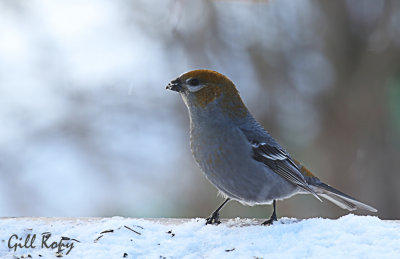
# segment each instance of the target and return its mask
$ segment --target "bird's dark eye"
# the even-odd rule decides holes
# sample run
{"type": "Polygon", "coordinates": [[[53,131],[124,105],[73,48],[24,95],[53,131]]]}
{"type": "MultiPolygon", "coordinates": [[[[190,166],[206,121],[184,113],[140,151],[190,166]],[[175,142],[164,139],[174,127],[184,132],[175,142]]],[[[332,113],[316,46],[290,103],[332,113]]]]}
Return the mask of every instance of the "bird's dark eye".
{"type": "Polygon", "coordinates": [[[188,84],[191,86],[198,86],[200,82],[199,79],[195,78],[192,78],[188,80],[188,84]]]}

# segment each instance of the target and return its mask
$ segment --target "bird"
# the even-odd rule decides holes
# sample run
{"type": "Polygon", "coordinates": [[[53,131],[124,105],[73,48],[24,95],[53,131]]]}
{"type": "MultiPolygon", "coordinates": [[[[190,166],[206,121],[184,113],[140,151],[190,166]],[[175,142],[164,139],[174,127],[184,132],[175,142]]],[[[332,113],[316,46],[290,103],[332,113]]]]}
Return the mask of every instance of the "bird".
{"type": "Polygon", "coordinates": [[[220,224],[220,211],[230,200],[235,200],[245,205],[257,205],[272,204],[273,212],[269,219],[263,222],[264,225],[270,225],[277,221],[276,208],[276,201],[285,199],[297,194],[310,194],[322,202],[321,197],[344,209],[351,211],[358,209],[374,212],[378,212],[375,208],[371,207],[323,182],[309,170],[291,156],[261,125],[253,116],[244,104],[234,83],[226,76],[218,72],[206,69],[197,69],[185,73],[170,82],[165,88],[179,93],[189,112],[190,124],[190,145],[192,153],[197,164],[206,177],[219,191],[225,198],[224,202],[206,219],[206,224],[220,224]]]}

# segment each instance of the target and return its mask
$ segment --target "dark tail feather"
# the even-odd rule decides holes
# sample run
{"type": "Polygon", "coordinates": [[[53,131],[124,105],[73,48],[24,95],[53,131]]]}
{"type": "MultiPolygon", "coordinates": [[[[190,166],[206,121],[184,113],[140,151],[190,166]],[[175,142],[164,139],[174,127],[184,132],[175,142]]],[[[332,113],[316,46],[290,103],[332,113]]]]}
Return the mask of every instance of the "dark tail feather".
{"type": "Polygon", "coordinates": [[[336,205],[344,209],[350,210],[351,211],[357,209],[357,208],[370,211],[373,212],[377,212],[377,210],[376,209],[357,200],[337,190],[332,187],[321,182],[317,183],[314,183],[310,184],[316,193],[320,196],[330,201],[336,205]]]}

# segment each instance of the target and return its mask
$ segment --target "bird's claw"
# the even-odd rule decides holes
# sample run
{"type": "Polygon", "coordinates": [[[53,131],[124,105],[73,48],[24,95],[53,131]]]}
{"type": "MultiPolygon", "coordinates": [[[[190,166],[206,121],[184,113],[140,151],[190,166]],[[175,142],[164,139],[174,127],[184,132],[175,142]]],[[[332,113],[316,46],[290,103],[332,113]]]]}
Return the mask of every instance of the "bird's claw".
{"type": "Polygon", "coordinates": [[[275,213],[272,213],[274,214],[270,217],[271,218],[262,223],[262,225],[268,226],[272,225],[274,221],[277,221],[277,218],[275,213]]]}
{"type": "Polygon", "coordinates": [[[221,223],[221,221],[219,219],[219,214],[218,212],[214,212],[210,217],[206,218],[206,225],[210,224],[214,224],[217,225],[221,223]]]}
{"type": "Polygon", "coordinates": [[[265,221],[266,222],[261,223],[263,224],[261,225],[268,226],[272,225],[274,221],[277,221],[271,218],[270,219],[265,221]]]}

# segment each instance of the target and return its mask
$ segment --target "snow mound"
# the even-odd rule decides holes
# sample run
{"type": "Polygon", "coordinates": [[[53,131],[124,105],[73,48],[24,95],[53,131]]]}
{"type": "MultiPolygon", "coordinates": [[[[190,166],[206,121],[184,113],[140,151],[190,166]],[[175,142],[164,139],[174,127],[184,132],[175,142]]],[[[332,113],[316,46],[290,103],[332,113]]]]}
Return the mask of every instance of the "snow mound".
{"type": "Polygon", "coordinates": [[[335,220],[316,218],[302,220],[283,218],[271,226],[260,226],[259,220],[241,219],[226,220],[218,226],[205,225],[204,219],[158,219],[141,219],[114,217],[110,218],[0,218],[0,258],[53,258],[57,257],[70,258],[202,258],[345,258],[400,258],[400,221],[383,221],[376,217],[348,215],[335,220]]]}

